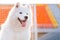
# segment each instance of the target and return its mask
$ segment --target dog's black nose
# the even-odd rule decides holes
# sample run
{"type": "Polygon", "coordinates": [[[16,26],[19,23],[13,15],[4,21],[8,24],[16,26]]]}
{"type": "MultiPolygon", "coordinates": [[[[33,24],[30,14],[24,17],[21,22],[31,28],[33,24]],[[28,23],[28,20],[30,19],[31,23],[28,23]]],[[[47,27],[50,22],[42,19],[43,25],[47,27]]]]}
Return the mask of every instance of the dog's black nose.
{"type": "Polygon", "coordinates": [[[28,16],[25,16],[25,19],[28,19],[28,16]]]}

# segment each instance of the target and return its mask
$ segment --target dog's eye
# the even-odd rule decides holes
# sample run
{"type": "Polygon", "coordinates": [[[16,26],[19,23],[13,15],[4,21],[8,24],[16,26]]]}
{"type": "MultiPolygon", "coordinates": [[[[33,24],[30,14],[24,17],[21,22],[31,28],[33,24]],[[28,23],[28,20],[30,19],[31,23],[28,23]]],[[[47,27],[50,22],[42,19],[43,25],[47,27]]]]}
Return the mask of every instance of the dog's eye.
{"type": "Polygon", "coordinates": [[[27,15],[29,14],[27,13],[26,13],[27,15]]]}
{"type": "Polygon", "coordinates": [[[19,14],[22,14],[22,12],[19,12],[19,14]]]}

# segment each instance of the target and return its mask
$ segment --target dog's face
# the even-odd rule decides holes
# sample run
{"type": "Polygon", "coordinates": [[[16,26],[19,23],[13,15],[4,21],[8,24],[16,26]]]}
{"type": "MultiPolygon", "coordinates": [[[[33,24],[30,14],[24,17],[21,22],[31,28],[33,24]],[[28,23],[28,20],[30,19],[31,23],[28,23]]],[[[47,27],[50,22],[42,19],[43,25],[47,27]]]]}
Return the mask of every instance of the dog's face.
{"type": "Polygon", "coordinates": [[[19,23],[22,27],[26,27],[26,26],[31,24],[31,22],[32,18],[31,20],[32,15],[31,17],[32,12],[31,14],[29,5],[24,5],[16,4],[15,8],[14,11],[15,9],[13,16],[15,15],[15,17],[19,23]]]}
{"type": "Polygon", "coordinates": [[[26,26],[26,23],[29,17],[28,16],[28,12],[24,12],[27,10],[22,10],[18,12],[19,16],[18,14],[18,20],[23,28],[24,27],[26,26]]]}
{"type": "Polygon", "coordinates": [[[18,15],[17,13],[18,17],[17,15],[18,20],[23,28],[24,26],[25,28],[27,20],[29,19],[29,15],[28,8],[25,8],[21,7],[19,8],[18,9],[18,13],[17,11],[18,15]]]}

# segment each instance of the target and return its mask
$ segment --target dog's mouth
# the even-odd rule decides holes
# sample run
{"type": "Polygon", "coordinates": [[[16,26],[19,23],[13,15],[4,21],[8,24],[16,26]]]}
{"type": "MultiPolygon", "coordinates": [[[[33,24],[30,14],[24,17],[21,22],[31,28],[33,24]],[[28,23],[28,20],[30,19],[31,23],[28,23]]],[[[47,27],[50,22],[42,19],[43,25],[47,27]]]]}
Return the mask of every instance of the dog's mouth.
{"type": "Polygon", "coordinates": [[[26,25],[26,23],[27,19],[23,20],[22,20],[18,17],[19,22],[20,22],[22,27],[25,27],[26,25]]]}

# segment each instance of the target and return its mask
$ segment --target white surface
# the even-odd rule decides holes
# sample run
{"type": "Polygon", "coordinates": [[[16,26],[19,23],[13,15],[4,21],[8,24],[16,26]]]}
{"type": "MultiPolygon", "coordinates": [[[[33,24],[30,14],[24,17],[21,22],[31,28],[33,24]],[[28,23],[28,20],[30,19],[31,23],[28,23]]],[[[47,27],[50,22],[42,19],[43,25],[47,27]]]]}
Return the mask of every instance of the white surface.
{"type": "Polygon", "coordinates": [[[60,28],[54,28],[56,29],[52,28],[47,29],[41,28],[43,29],[39,28],[38,27],[38,32],[60,32],[60,28]]]}
{"type": "MultiPolygon", "coordinates": [[[[60,32],[60,28],[53,29],[51,28],[47,29],[49,28],[45,29],[47,28],[39,28],[37,29],[37,33],[40,32],[49,32],[47,33],[52,32],[60,32]]],[[[35,30],[32,30],[32,32],[35,32],[35,30]]]]}
{"type": "Polygon", "coordinates": [[[54,3],[55,4],[56,3],[60,3],[60,0],[0,0],[0,4],[16,4],[14,3],[18,2],[26,4],[34,4],[38,3],[36,4],[42,3],[46,4],[47,3],[51,4],[54,3]]]}

